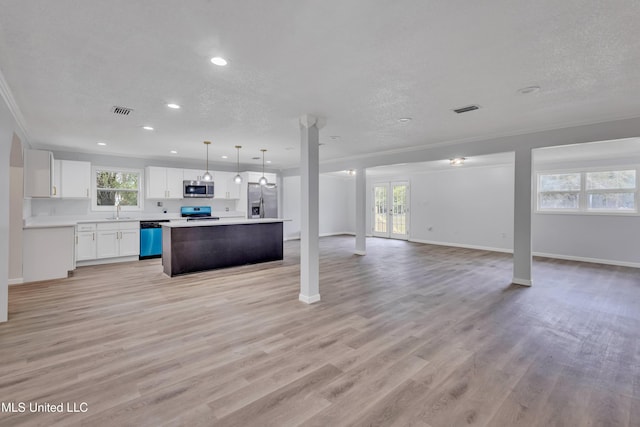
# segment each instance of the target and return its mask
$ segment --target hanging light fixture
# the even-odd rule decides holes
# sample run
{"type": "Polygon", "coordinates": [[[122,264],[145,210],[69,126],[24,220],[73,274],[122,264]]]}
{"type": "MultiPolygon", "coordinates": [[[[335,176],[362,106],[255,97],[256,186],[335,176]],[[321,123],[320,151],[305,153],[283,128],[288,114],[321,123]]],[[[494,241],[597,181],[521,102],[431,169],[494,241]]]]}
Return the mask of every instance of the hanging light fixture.
{"type": "Polygon", "coordinates": [[[259,180],[259,184],[264,186],[265,185],[269,182],[268,181],[266,177],[265,178],[264,165],[265,164],[264,153],[268,150],[264,149],[259,150],[262,152],[262,176],[259,180]]]}
{"type": "Polygon", "coordinates": [[[208,168],[208,155],[209,145],[212,143],[209,141],[205,141],[203,142],[206,146],[206,171],[202,178],[205,181],[211,181],[212,179],[212,175],[209,173],[208,168]]]}
{"type": "Polygon", "coordinates": [[[243,146],[236,145],[235,147],[237,150],[237,174],[234,178],[234,182],[237,184],[241,184],[242,182],[242,178],[239,172],[239,151],[242,147],[243,146]]]}

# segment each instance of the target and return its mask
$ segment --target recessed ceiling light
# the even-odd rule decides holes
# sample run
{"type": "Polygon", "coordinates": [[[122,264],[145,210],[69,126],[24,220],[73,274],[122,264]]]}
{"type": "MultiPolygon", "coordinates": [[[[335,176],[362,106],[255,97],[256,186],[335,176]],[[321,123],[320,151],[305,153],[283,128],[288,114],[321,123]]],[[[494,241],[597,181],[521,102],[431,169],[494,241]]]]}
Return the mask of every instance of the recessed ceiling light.
{"type": "Polygon", "coordinates": [[[355,171],[357,170],[352,169],[344,171],[349,175],[351,176],[355,176],[357,172],[355,171]]]}
{"type": "Polygon", "coordinates": [[[105,146],[108,145],[104,142],[98,142],[97,145],[101,146],[105,146]]]}
{"type": "Polygon", "coordinates": [[[174,109],[179,109],[181,108],[180,105],[174,103],[171,103],[167,104],[167,107],[174,109]]]}
{"type": "Polygon", "coordinates": [[[150,126],[144,126],[142,127],[144,130],[148,130],[150,131],[154,130],[154,128],[150,126]]]}
{"type": "Polygon", "coordinates": [[[224,58],[220,57],[213,57],[212,59],[211,57],[211,62],[216,65],[221,66],[225,66],[227,65],[227,61],[224,58]]]}
{"type": "Polygon", "coordinates": [[[454,158],[450,159],[450,165],[454,166],[458,166],[463,165],[465,160],[467,160],[463,157],[457,157],[459,158],[454,158]]]}
{"type": "Polygon", "coordinates": [[[266,163],[269,164],[271,163],[271,160],[266,160],[266,163]]]}
{"type": "Polygon", "coordinates": [[[259,160],[262,158],[260,157],[252,157],[252,160],[259,160]]]}
{"type": "Polygon", "coordinates": [[[330,136],[331,141],[332,140],[336,140],[340,139],[340,136],[336,135],[332,135],[334,136],[330,136]]]}
{"type": "Polygon", "coordinates": [[[222,159],[226,159],[229,157],[225,155],[222,155],[221,157],[222,159]]]}
{"type": "Polygon", "coordinates": [[[402,123],[404,123],[408,122],[412,120],[412,118],[408,117],[402,117],[404,118],[399,118],[398,121],[402,123]]]}
{"type": "Polygon", "coordinates": [[[541,88],[539,87],[541,86],[533,85],[535,86],[530,86],[518,89],[518,93],[523,94],[529,94],[539,92],[541,88]]]}
{"type": "Polygon", "coordinates": [[[175,150],[171,150],[170,153],[172,154],[176,154],[179,153],[175,150]]]}

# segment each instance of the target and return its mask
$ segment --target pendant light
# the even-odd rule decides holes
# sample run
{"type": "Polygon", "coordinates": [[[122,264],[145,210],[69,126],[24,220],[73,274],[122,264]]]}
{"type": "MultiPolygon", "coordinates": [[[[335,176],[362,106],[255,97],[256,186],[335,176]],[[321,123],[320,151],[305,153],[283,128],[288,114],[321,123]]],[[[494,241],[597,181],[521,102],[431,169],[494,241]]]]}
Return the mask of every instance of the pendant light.
{"type": "Polygon", "coordinates": [[[265,177],[264,168],[265,161],[264,158],[264,153],[268,150],[264,149],[259,150],[262,152],[262,176],[259,180],[259,184],[263,186],[267,184],[268,182],[267,178],[265,177]]]}
{"type": "Polygon", "coordinates": [[[235,147],[237,150],[237,174],[234,178],[234,182],[237,184],[241,184],[242,182],[242,178],[239,172],[239,151],[242,147],[243,146],[236,145],[235,147]]]}
{"type": "Polygon", "coordinates": [[[208,168],[208,157],[209,145],[212,143],[209,141],[205,141],[203,142],[206,146],[206,171],[202,178],[205,181],[211,181],[212,179],[212,175],[209,173],[208,168]]]}

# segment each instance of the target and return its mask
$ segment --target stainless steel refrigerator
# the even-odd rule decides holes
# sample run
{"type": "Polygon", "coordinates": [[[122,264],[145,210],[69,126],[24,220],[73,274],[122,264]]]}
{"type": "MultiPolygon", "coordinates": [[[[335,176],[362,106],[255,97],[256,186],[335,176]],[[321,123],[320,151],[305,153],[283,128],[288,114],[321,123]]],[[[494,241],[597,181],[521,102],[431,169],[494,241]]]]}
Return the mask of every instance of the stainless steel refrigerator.
{"type": "Polygon", "coordinates": [[[277,190],[277,184],[271,184],[261,185],[258,183],[248,183],[248,218],[278,218],[277,190]]]}

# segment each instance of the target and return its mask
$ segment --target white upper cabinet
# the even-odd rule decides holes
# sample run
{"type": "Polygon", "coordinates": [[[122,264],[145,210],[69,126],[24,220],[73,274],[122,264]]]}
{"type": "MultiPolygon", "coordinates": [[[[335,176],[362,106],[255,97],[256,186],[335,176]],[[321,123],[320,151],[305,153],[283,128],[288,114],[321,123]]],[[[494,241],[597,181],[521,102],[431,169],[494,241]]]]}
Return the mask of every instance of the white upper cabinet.
{"type": "Polygon", "coordinates": [[[183,169],[170,168],[147,166],[145,170],[146,198],[151,199],[183,199],[183,169]]]}
{"type": "Polygon", "coordinates": [[[205,171],[201,170],[191,169],[184,169],[183,172],[183,180],[198,181],[202,180],[202,176],[204,175],[205,171]]]}
{"type": "Polygon", "coordinates": [[[62,160],[60,167],[60,186],[59,190],[61,198],[90,198],[91,180],[91,162],[62,160]]]}
{"type": "Polygon", "coordinates": [[[168,199],[183,199],[183,169],[167,168],[167,181],[166,186],[168,199]]]}
{"type": "Polygon", "coordinates": [[[228,188],[228,176],[229,172],[213,172],[214,188],[214,199],[229,199],[228,188]]]}
{"type": "Polygon", "coordinates": [[[24,173],[24,196],[36,198],[48,198],[52,196],[54,192],[54,161],[53,154],[48,151],[27,149],[24,153],[25,166],[24,173]]]}
{"type": "Polygon", "coordinates": [[[62,160],[54,160],[53,177],[53,184],[51,194],[51,198],[61,198],[61,168],[62,160]]]}
{"type": "Polygon", "coordinates": [[[86,198],[90,198],[91,178],[91,163],[82,161],[54,160],[51,152],[39,150],[25,150],[25,197],[86,198]]]}
{"type": "Polygon", "coordinates": [[[239,199],[240,197],[240,191],[242,184],[239,184],[235,183],[234,179],[236,175],[236,173],[229,173],[229,174],[226,180],[227,182],[227,193],[228,199],[239,199]]]}

